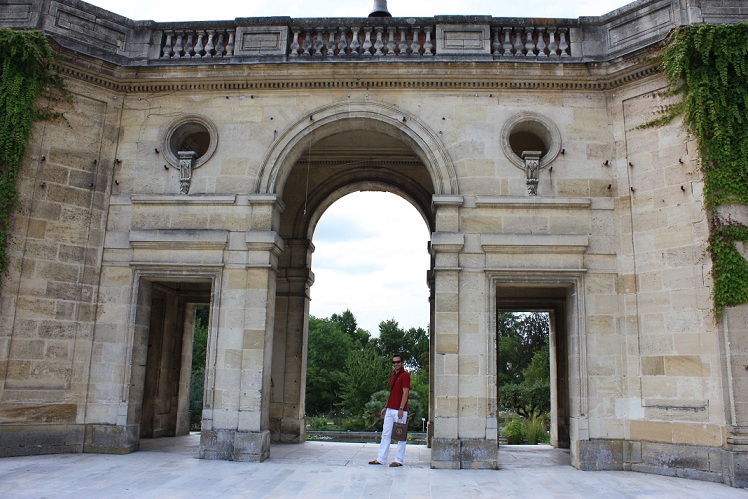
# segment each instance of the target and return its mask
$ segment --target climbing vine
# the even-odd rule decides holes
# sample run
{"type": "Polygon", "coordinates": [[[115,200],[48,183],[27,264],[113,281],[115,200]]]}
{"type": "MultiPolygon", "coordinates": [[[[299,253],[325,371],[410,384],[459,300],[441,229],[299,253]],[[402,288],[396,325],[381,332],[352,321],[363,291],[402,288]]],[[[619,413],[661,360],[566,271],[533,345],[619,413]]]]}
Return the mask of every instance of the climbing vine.
{"type": "Polygon", "coordinates": [[[748,23],[731,25],[692,25],[678,28],[670,34],[663,56],[663,67],[668,79],[671,93],[683,96],[681,102],[647,125],[665,124],[682,113],[684,126],[697,138],[704,181],[705,205],[712,210],[712,223],[708,246],[713,262],[712,276],[714,281],[713,298],[714,310],[719,315],[724,307],[748,302],[748,263],[735,246],[739,242],[748,243],[748,227],[731,220],[721,220],[716,214],[716,207],[723,205],[748,205],[748,23]]]}
{"type": "Polygon", "coordinates": [[[45,36],[38,32],[0,29],[0,114],[0,275],[5,273],[7,261],[7,246],[10,234],[10,216],[17,200],[16,180],[26,151],[29,138],[34,122],[54,115],[38,108],[38,101],[43,92],[51,88],[61,89],[63,84],[52,69],[53,52],[45,36]]]}

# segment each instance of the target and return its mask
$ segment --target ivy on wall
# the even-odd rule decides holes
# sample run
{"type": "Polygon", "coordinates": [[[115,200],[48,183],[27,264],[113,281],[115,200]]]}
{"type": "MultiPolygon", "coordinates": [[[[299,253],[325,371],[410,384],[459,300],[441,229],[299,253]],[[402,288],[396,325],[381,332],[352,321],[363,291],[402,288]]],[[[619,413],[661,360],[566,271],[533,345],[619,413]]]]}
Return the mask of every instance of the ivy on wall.
{"type": "Polygon", "coordinates": [[[52,69],[53,52],[45,36],[40,32],[0,29],[0,114],[0,275],[5,273],[7,262],[7,247],[10,234],[10,216],[18,198],[16,187],[17,176],[26,152],[28,141],[35,121],[53,116],[55,114],[38,109],[38,100],[44,91],[52,88],[61,89],[63,84],[52,69]]]}
{"type": "Polygon", "coordinates": [[[716,213],[716,208],[723,205],[748,205],[748,23],[730,25],[715,25],[707,24],[678,27],[669,37],[663,56],[663,67],[668,78],[671,92],[682,95],[681,102],[649,125],[664,124],[682,113],[684,125],[698,140],[704,183],[705,202],[711,213],[712,222],[708,248],[713,262],[712,275],[714,283],[713,304],[715,313],[720,314],[725,306],[733,306],[748,302],[748,263],[736,246],[739,241],[748,245],[748,227],[732,220],[721,220],[716,213]]]}

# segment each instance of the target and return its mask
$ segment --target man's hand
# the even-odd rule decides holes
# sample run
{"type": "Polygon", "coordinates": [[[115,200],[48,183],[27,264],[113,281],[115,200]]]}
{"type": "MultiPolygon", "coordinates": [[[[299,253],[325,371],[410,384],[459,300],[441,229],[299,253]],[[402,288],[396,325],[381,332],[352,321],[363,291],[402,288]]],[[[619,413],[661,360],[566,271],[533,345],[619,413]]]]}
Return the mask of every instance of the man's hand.
{"type": "Polygon", "coordinates": [[[384,419],[386,411],[386,407],[382,409],[380,415],[381,418],[384,419]]]}
{"type": "Polygon", "coordinates": [[[399,408],[398,413],[398,419],[402,419],[404,412],[405,411],[401,408],[399,408]]]}

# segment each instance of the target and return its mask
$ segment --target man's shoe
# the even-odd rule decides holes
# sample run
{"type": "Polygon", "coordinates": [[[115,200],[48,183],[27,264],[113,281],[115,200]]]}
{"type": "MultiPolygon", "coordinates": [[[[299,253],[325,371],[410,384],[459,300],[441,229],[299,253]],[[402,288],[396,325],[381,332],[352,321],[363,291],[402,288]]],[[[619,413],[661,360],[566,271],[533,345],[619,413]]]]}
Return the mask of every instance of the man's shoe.
{"type": "Polygon", "coordinates": [[[370,465],[380,465],[383,464],[377,461],[377,460],[373,460],[368,463],[370,465]]]}
{"type": "Polygon", "coordinates": [[[390,467],[399,467],[404,466],[400,463],[396,462],[392,462],[389,466],[390,467]]]}

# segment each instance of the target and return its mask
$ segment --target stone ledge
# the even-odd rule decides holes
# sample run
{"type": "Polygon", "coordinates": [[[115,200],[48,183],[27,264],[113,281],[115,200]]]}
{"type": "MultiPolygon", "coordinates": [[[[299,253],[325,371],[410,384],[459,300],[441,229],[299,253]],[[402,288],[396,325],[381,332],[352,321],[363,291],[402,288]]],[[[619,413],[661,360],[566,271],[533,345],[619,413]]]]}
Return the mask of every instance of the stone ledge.
{"type": "Polygon", "coordinates": [[[562,253],[585,253],[589,245],[589,235],[562,235],[540,234],[480,234],[480,245],[486,253],[510,253],[514,254],[547,253],[553,254],[562,253]]]}
{"type": "Polygon", "coordinates": [[[160,205],[181,204],[204,205],[232,205],[236,203],[237,195],[211,195],[201,196],[179,195],[130,195],[131,204],[151,204],[160,205]]]}
{"type": "Polygon", "coordinates": [[[585,209],[591,207],[591,199],[579,197],[518,197],[496,196],[477,196],[476,201],[476,206],[485,206],[506,208],[529,209],[554,208],[580,208],[585,209]]]}
{"type": "Polygon", "coordinates": [[[177,250],[211,250],[209,249],[221,250],[226,247],[228,239],[228,231],[224,230],[201,230],[164,229],[160,230],[129,231],[129,243],[132,248],[160,249],[177,250]]]}

